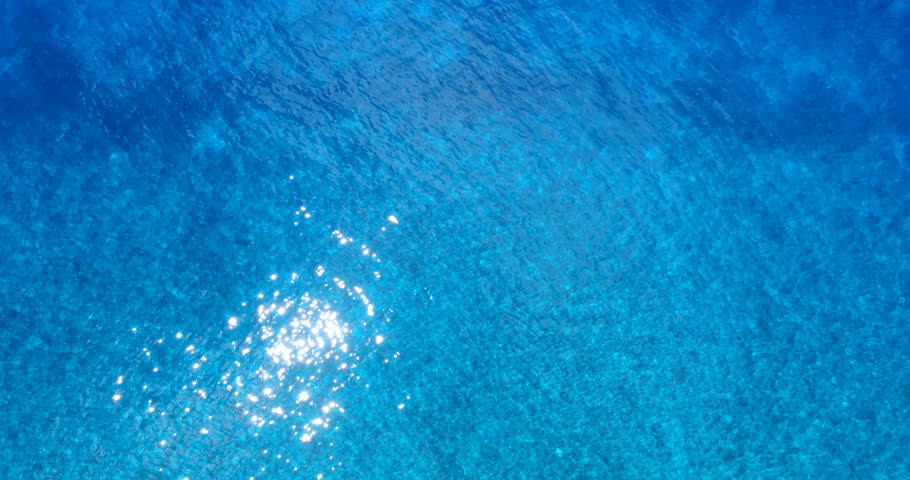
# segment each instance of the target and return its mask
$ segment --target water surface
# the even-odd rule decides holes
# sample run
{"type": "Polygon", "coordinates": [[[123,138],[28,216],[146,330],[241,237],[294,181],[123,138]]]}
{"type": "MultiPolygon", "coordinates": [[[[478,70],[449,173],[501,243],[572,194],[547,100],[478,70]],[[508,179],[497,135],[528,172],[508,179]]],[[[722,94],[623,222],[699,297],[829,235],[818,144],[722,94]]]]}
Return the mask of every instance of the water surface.
{"type": "Polygon", "coordinates": [[[909,478],[910,394],[910,225],[910,120],[910,6],[900,1],[789,5],[785,2],[382,2],[61,2],[5,2],[0,9],[0,315],[0,477],[13,479],[556,478],[909,478]]]}

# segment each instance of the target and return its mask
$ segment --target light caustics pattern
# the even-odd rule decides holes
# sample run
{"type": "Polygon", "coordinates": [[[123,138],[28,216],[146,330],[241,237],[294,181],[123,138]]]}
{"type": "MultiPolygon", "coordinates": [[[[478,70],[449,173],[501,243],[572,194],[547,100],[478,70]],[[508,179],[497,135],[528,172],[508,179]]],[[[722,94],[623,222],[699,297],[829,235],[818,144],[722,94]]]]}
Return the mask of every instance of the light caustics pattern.
{"type": "MultiPolygon", "coordinates": [[[[131,401],[155,422],[142,435],[151,438],[157,448],[185,452],[200,448],[207,438],[230,438],[239,432],[255,437],[266,436],[266,429],[277,429],[278,438],[290,439],[279,452],[264,448],[255,453],[269,458],[265,464],[299,471],[292,449],[308,448],[337,427],[338,417],[346,412],[344,403],[337,397],[340,391],[353,385],[367,389],[357,370],[365,356],[374,356],[385,341],[382,331],[391,311],[378,309],[362,286],[335,275],[323,265],[314,265],[305,273],[272,274],[265,283],[269,288],[255,296],[255,300],[242,303],[237,314],[226,319],[215,340],[190,332],[171,332],[141,349],[133,374],[142,384],[126,390],[123,376],[116,379],[112,402],[126,402],[129,394],[140,397],[131,401]]],[[[339,249],[351,249],[362,260],[375,266],[370,269],[373,285],[380,277],[381,258],[372,248],[331,227],[326,230],[339,249]]],[[[304,206],[299,208],[295,225],[313,218],[304,206]]],[[[385,364],[398,357],[398,352],[383,350],[385,364]]],[[[398,224],[396,216],[389,216],[384,231],[398,224]]],[[[179,468],[174,464],[158,467],[161,473],[179,468]]],[[[265,465],[253,475],[266,473],[265,465]]]]}

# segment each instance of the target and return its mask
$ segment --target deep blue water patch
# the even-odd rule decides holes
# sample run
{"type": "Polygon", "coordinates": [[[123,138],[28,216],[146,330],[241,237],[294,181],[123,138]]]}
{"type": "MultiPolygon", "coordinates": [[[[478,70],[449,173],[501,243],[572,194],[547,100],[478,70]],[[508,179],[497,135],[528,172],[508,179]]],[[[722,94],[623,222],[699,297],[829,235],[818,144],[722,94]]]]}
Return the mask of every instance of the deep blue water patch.
{"type": "Polygon", "coordinates": [[[910,476],[910,334],[910,230],[910,119],[910,8],[903,2],[786,3],[624,2],[92,2],[6,2],[0,9],[0,406],[0,478],[804,478],[905,478],[910,476]]]}

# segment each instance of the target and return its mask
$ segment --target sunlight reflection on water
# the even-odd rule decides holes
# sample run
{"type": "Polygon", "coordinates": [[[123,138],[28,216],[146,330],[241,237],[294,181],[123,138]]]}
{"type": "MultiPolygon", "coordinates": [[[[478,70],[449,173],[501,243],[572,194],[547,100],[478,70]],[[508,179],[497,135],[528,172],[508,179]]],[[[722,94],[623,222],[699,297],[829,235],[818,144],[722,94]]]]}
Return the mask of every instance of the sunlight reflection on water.
{"type": "MultiPolygon", "coordinates": [[[[141,392],[139,403],[144,414],[156,420],[155,435],[144,434],[143,438],[155,438],[157,448],[178,450],[186,455],[200,437],[215,436],[237,428],[231,422],[241,422],[246,430],[253,429],[253,438],[268,432],[273,438],[277,432],[290,440],[286,451],[261,450],[294,471],[304,467],[292,462],[294,444],[313,444],[327,432],[338,429],[337,419],[346,410],[338,396],[340,390],[353,387],[369,388],[369,383],[360,384],[359,366],[364,357],[376,353],[375,347],[386,341],[382,328],[390,318],[373,304],[365,288],[320,264],[311,269],[311,274],[270,274],[265,292],[257,293],[255,301],[242,303],[239,310],[226,319],[216,338],[182,330],[154,340],[139,352],[134,380],[144,383],[132,390],[141,392]]],[[[380,258],[374,249],[335,228],[329,235],[343,249],[354,249],[366,260],[377,264],[368,280],[375,281],[381,278],[379,270],[380,258]]],[[[127,401],[123,376],[117,378],[117,390],[108,394],[114,403],[127,401]]],[[[400,223],[393,214],[382,231],[400,223]]],[[[312,219],[304,206],[294,213],[312,219]]],[[[386,363],[398,357],[398,351],[381,360],[386,363]]],[[[329,462],[329,471],[339,464],[329,462]]]]}

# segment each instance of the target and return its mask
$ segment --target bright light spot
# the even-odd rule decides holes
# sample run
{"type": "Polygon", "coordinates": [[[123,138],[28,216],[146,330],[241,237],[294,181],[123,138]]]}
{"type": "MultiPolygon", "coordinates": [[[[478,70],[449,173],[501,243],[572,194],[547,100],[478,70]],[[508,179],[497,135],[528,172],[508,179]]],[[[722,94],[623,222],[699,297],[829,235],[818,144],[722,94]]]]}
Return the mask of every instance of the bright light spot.
{"type": "Polygon", "coordinates": [[[118,376],[117,381],[116,379],[116,384],[119,385],[123,383],[124,376],[118,376]]]}
{"type": "Polygon", "coordinates": [[[404,405],[403,403],[398,405],[398,409],[400,410],[404,409],[405,405],[405,403],[404,405]]]}
{"type": "MultiPolygon", "coordinates": [[[[325,396],[349,387],[350,382],[362,380],[358,373],[372,353],[360,335],[373,333],[375,345],[384,345],[386,338],[373,328],[378,307],[374,306],[359,282],[381,278],[378,252],[361,240],[330,227],[331,241],[351,246],[346,252],[373,266],[357,277],[329,277],[326,265],[311,265],[302,273],[274,273],[266,275],[275,285],[271,294],[251,292],[260,300],[242,303],[243,309],[226,319],[225,330],[239,329],[240,318],[250,309],[255,312],[253,320],[244,317],[244,327],[255,329],[238,337],[227,335],[216,344],[209,339],[198,348],[188,342],[195,332],[168,332],[181,342],[164,345],[167,335],[149,338],[149,348],[157,341],[162,347],[141,349],[142,372],[163,364],[185,368],[191,365],[191,376],[181,383],[184,395],[192,396],[193,413],[181,415],[180,408],[165,407],[158,412],[156,401],[148,396],[156,384],[144,385],[145,395],[140,405],[145,405],[150,418],[186,422],[179,430],[205,435],[211,434],[208,425],[218,427],[213,415],[220,406],[230,408],[252,428],[280,427],[302,442],[312,442],[320,432],[336,429],[337,416],[345,416],[345,408],[325,396]],[[289,280],[291,290],[275,291],[279,281],[289,280]],[[220,352],[208,359],[201,354],[207,351],[220,352]],[[202,362],[211,368],[201,370],[202,362]]],[[[168,428],[158,441],[150,439],[151,444],[184,446],[174,428],[168,428]]],[[[111,399],[116,403],[124,397],[125,374],[115,378],[118,387],[111,399]]],[[[396,216],[389,215],[384,230],[400,223],[396,216]]],[[[283,461],[289,452],[279,450],[268,454],[283,461]]],[[[304,215],[307,209],[300,205],[295,214],[304,215]]],[[[404,409],[406,398],[397,408],[404,409]]],[[[388,359],[376,358],[377,363],[388,359]]]]}
{"type": "Polygon", "coordinates": [[[116,393],[111,397],[113,402],[118,402],[122,399],[122,395],[120,393],[116,393]]]}
{"type": "MultiPolygon", "coordinates": [[[[274,338],[270,346],[266,348],[266,352],[271,358],[273,362],[287,366],[298,364],[314,365],[324,362],[332,356],[333,350],[338,349],[344,351],[345,345],[344,338],[351,331],[347,324],[341,322],[337,312],[328,309],[328,305],[320,305],[315,302],[311,302],[307,310],[300,309],[301,313],[290,320],[286,327],[274,332],[270,327],[262,327],[261,332],[261,339],[274,338]]],[[[267,311],[260,315],[268,315],[267,311]]],[[[303,301],[309,300],[304,296],[303,301]]]]}

